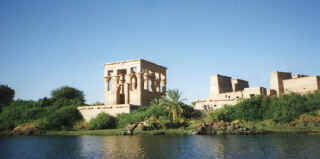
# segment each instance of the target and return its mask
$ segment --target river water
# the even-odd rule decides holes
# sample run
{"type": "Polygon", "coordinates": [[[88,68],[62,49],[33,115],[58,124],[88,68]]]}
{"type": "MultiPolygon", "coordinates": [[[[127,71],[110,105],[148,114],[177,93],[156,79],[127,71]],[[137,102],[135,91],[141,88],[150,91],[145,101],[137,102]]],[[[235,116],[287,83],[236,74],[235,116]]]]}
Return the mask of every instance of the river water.
{"type": "Polygon", "coordinates": [[[105,159],[183,159],[320,159],[320,135],[278,135],[244,136],[38,136],[16,137],[0,137],[0,159],[105,159]]]}

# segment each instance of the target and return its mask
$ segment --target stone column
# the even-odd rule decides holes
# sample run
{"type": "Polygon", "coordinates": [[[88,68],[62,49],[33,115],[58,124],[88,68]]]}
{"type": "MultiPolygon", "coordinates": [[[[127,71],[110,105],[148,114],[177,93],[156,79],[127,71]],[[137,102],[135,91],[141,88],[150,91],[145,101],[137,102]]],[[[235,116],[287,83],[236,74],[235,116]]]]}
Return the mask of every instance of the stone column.
{"type": "Polygon", "coordinates": [[[143,88],[143,82],[142,84],[143,81],[142,76],[143,78],[143,73],[139,72],[137,74],[137,88],[138,92],[141,92],[143,88]]]}
{"type": "Polygon", "coordinates": [[[130,95],[129,97],[130,83],[130,75],[125,75],[124,89],[125,99],[125,104],[129,104],[130,100],[129,99],[130,95]]]}
{"type": "Polygon", "coordinates": [[[117,76],[112,76],[112,82],[111,80],[112,84],[112,88],[111,93],[112,98],[111,96],[112,100],[111,98],[112,102],[110,103],[114,104],[117,104],[119,96],[118,91],[119,88],[120,90],[119,78],[121,77],[117,76]]]}
{"type": "Polygon", "coordinates": [[[111,79],[111,77],[110,76],[106,76],[104,79],[105,83],[105,88],[106,90],[104,91],[110,91],[109,83],[111,79]]]}
{"type": "Polygon", "coordinates": [[[161,92],[160,88],[161,90],[160,86],[161,80],[161,75],[162,74],[158,73],[156,75],[156,92],[160,93],[161,92]]]}
{"type": "Polygon", "coordinates": [[[161,91],[163,92],[161,92],[163,96],[164,95],[166,94],[166,74],[164,73],[162,73],[161,81],[162,89],[161,91]]]}
{"type": "Polygon", "coordinates": [[[149,75],[151,75],[151,90],[152,92],[156,92],[156,87],[155,86],[156,82],[155,78],[155,74],[153,72],[149,75]]]}
{"type": "Polygon", "coordinates": [[[148,79],[148,73],[144,73],[144,89],[148,90],[149,89],[148,86],[148,81],[149,77],[148,79]]]}
{"type": "Polygon", "coordinates": [[[143,81],[144,76],[142,72],[138,72],[137,74],[136,72],[137,78],[137,97],[138,103],[135,104],[142,105],[142,95],[144,94],[142,94],[144,87],[144,79],[143,81]]]}

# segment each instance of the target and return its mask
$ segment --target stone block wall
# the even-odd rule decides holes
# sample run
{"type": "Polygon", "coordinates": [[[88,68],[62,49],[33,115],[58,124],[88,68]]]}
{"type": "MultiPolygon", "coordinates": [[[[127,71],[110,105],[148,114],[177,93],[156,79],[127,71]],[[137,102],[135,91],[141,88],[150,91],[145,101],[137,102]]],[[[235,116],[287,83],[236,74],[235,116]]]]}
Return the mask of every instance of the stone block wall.
{"type": "Polygon", "coordinates": [[[270,89],[272,89],[276,91],[278,96],[279,95],[280,95],[284,93],[284,91],[283,80],[290,79],[292,79],[292,73],[286,72],[271,72],[270,77],[270,89]]]}
{"type": "Polygon", "coordinates": [[[231,77],[221,75],[217,74],[219,75],[213,75],[211,76],[210,85],[210,96],[214,96],[221,93],[232,92],[233,90],[232,86],[231,77]]]}
{"type": "Polygon", "coordinates": [[[84,106],[78,107],[79,112],[80,112],[83,117],[87,122],[96,117],[98,114],[103,112],[108,114],[112,116],[115,116],[122,113],[130,113],[130,111],[133,106],[126,104],[122,104],[123,105],[104,106],[106,105],[92,106],[84,106]]]}
{"type": "Polygon", "coordinates": [[[232,83],[233,91],[240,91],[244,90],[244,89],[249,87],[249,85],[248,81],[243,80],[239,79],[232,79],[232,83]]]}
{"type": "Polygon", "coordinates": [[[319,89],[319,77],[315,76],[311,76],[307,77],[302,77],[293,79],[283,80],[284,89],[284,93],[291,93],[291,92],[304,94],[309,93],[315,91],[319,89]]]}

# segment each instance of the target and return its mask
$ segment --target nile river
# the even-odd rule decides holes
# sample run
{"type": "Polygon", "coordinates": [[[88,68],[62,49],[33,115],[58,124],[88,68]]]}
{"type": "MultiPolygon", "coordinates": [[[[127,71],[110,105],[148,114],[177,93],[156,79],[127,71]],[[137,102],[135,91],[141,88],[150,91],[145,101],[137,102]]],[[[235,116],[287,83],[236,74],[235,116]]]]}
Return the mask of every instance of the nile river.
{"type": "Polygon", "coordinates": [[[320,135],[281,135],[252,136],[45,136],[11,137],[0,137],[0,159],[105,159],[189,159],[320,159],[320,135]]]}

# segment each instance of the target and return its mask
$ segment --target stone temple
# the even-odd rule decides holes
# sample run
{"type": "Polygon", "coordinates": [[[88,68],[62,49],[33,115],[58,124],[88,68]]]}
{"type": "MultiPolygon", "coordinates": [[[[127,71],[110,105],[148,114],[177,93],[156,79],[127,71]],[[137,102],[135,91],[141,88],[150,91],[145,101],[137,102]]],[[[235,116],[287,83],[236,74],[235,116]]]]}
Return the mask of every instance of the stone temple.
{"type": "Polygon", "coordinates": [[[313,92],[320,89],[320,76],[312,76],[297,74],[293,75],[292,73],[286,72],[272,72],[270,75],[270,90],[263,87],[258,87],[250,88],[248,81],[243,80],[239,79],[232,79],[231,77],[220,75],[212,75],[210,83],[210,96],[204,99],[195,101],[195,109],[206,111],[210,111],[215,109],[220,108],[225,105],[234,105],[242,99],[244,99],[259,95],[260,96],[264,96],[281,95],[287,93],[295,93],[304,94],[313,92]]]}
{"type": "Polygon", "coordinates": [[[78,108],[80,112],[87,121],[97,116],[99,113],[104,112],[114,116],[121,113],[129,113],[133,109],[139,106],[145,106],[149,105],[151,101],[155,98],[159,98],[164,95],[166,91],[166,74],[167,68],[142,59],[138,59],[136,60],[132,60],[109,63],[104,65],[104,81],[105,85],[104,96],[104,105],[94,106],[84,106],[78,108]]]}
{"type": "Polygon", "coordinates": [[[209,111],[220,108],[225,105],[233,105],[237,103],[240,99],[248,98],[259,95],[261,96],[265,96],[267,94],[267,90],[263,87],[258,87],[250,88],[249,85],[248,81],[247,81],[240,79],[234,79],[230,77],[222,75],[216,74],[218,75],[213,75],[211,76],[210,85],[210,95],[208,98],[200,100],[196,100],[195,103],[195,109],[200,110],[209,111]]]}

